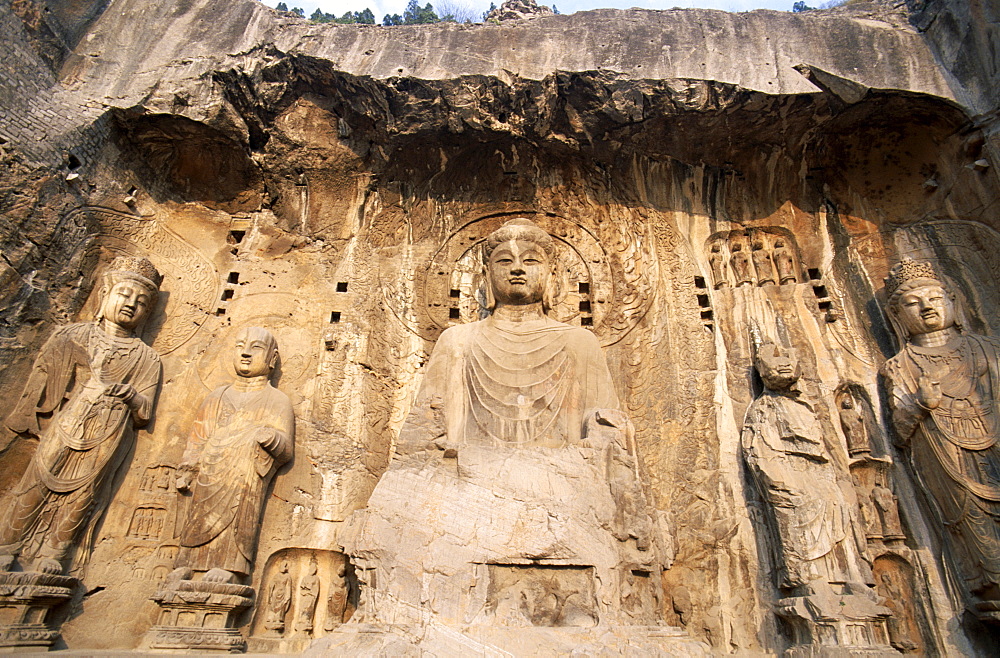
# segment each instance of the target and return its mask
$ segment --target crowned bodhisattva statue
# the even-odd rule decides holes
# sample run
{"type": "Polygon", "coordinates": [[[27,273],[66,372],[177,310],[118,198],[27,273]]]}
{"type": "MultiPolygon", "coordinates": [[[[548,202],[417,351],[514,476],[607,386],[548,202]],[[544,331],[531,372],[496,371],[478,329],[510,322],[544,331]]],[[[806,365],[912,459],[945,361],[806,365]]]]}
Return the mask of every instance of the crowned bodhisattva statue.
{"type": "Polygon", "coordinates": [[[19,555],[25,569],[52,574],[62,574],[75,549],[79,548],[82,562],[90,549],[94,527],[109,503],[111,483],[132,446],[135,431],[150,421],[161,376],[160,357],[137,335],[156,302],[161,276],[147,259],[125,256],[116,258],[103,275],[98,319],[61,327],[48,339],[36,360],[17,407],[7,418],[7,425],[16,432],[38,436],[38,447],[19,482],[14,488],[0,524],[0,569],[8,570],[19,555]]]}
{"type": "Polygon", "coordinates": [[[906,447],[915,472],[931,500],[959,573],[983,620],[1000,623],[1000,410],[1000,340],[968,332],[959,324],[953,296],[930,263],[905,259],[894,267],[886,281],[889,315],[905,345],[884,367],[897,439],[906,447]]]}

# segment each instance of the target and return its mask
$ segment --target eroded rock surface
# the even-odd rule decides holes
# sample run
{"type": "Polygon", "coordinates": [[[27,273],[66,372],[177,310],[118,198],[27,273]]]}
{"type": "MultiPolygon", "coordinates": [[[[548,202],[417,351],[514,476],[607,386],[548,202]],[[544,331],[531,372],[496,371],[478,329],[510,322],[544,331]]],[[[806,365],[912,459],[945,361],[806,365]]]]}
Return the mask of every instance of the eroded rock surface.
{"type": "MultiPolygon", "coordinates": [[[[158,592],[227,600],[228,642],[257,652],[346,651],[511,651],[646,651],[775,653],[816,644],[774,613],[798,614],[778,574],[769,509],[744,464],[739,433],[762,389],[752,364],[754,332],[798,351],[803,395],[812,407],[834,482],[857,522],[884,637],[861,638],[870,645],[935,655],[990,655],[995,636],[981,590],[957,586],[965,572],[913,458],[888,414],[889,387],[876,372],[905,345],[892,334],[884,278],[903,256],[930,263],[964,310],[963,331],[990,338],[1000,329],[994,282],[999,273],[996,10],[989,2],[869,2],[804,13],[605,10],[475,25],[385,26],[315,25],[246,0],[176,2],[20,0],[0,6],[0,344],[0,408],[13,409],[49,336],[100,316],[100,280],[116,256],[147,257],[164,277],[142,338],[164,367],[154,413],[113,476],[106,512],[89,519],[94,535],[74,547],[92,552],[66,604],[61,590],[48,620],[73,650],[135,649],[159,617],[158,592]],[[453,473],[405,463],[401,434],[444,334],[483,319],[488,303],[480,251],[490,231],[516,216],[538,223],[558,246],[549,316],[590,334],[607,365],[615,399],[634,429],[633,448],[600,459],[578,447],[547,447],[553,454],[456,453],[453,473]],[[271,383],[289,396],[295,417],[295,455],[268,486],[249,586],[257,594],[247,607],[240,591],[208,592],[210,585],[164,587],[179,558],[184,520],[176,478],[199,407],[211,391],[231,381],[231,344],[246,327],[268,328],[282,347],[271,383]],[[590,575],[628,561],[615,551],[561,565],[533,565],[535,545],[514,560],[480,560],[484,596],[511,619],[532,619],[533,637],[494,621],[473,625],[450,611],[461,597],[429,597],[470,544],[455,540],[432,504],[412,551],[400,511],[421,487],[449,503],[482,495],[515,544],[564,516],[639,555],[609,598],[590,575]],[[354,547],[352,514],[390,520],[380,532],[402,534],[397,551],[416,621],[364,636],[365,597],[380,590],[360,561],[379,558],[375,531],[354,547]],[[617,499],[651,509],[656,559],[639,549],[617,499]],[[532,481],[508,491],[490,481],[500,462],[544,472],[562,497],[532,481]],[[600,620],[632,609],[645,621],[641,634],[608,633],[600,620]],[[574,596],[592,606],[554,606],[574,596]]],[[[42,443],[5,428],[0,486],[6,501],[42,443]]],[[[453,522],[473,534],[503,528],[459,505],[453,522]]],[[[555,524],[552,556],[572,549],[569,527],[555,524]]],[[[188,600],[168,600],[175,612],[191,611],[188,600]]]]}

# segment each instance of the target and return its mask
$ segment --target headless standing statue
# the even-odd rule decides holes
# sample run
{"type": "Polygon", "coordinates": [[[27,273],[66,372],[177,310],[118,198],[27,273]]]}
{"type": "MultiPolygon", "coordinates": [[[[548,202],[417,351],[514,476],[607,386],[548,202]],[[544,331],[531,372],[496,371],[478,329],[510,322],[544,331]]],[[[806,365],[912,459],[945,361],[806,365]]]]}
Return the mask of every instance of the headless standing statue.
{"type": "Polygon", "coordinates": [[[265,329],[251,327],[243,330],[236,338],[233,357],[237,380],[212,392],[199,409],[179,471],[178,491],[191,490],[190,513],[181,533],[177,566],[205,573],[205,581],[234,582],[249,575],[252,568],[266,489],[276,470],[292,457],[294,436],[294,415],[290,399],[268,381],[278,358],[278,347],[273,335],[265,329]]]}

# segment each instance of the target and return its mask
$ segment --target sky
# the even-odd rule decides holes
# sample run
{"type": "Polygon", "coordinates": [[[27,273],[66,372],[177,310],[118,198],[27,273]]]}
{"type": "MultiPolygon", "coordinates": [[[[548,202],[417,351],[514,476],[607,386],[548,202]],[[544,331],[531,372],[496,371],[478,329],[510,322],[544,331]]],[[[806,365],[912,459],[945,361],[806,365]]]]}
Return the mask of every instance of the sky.
{"type": "MultiPolygon", "coordinates": [[[[650,9],[668,9],[676,7],[687,8],[694,7],[709,8],[737,12],[761,8],[787,11],[791,10],[794,0],[554,0],[556,6],[561,13],[566,14],[597,8],[627,8],[634,7],[650,9]]],[[[309,17],[318,7],[321,11],[339,16],[348,11],[360,11],[367,7],[371,9],[379,22],[385,14],[397,13],[402,14],[408,0],[284,0],[289,8],[301,7],[309,17]]],[[[489,7],[490,0],[429,0],[435,8],[449,3],[453,5],[469,7],[478,15],[489,7]]],[[[264,0],[264,4],[273,7],[281,0],[264,0]]],[[[540,4],[552,6],[553,0],[538,0],[540,4]]],[[[418,0],[422,7],[428,0],[418,0]]],[[[503,0],[493,0],[498,6],[503,0]]],[[[820,3],[814,1],[813,6],[820,3]]]]}

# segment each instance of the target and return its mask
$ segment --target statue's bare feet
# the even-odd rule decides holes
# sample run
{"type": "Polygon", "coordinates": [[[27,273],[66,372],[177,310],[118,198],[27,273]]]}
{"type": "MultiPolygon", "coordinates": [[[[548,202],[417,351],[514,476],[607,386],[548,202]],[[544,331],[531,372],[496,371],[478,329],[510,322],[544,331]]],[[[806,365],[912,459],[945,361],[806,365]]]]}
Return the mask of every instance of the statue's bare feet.
{"type": "Polygon", "coordinates": [[[230,583],[236,583],[236,575],[229,571],[219,568],[214,568],[206,572],[203,578],[203,582],[230,583]]]}
{"type": "Polygon", "coordinates": [[[37,560],[33,565],[35,571],[47,574],[62,574],[63,569],[61,564],[59,561],[52,558],[45,557],[37,560]]]}
{"type": "Polygon", "coordinates": [[[0,554],[0,571],[10,571],[16,556],[8,554],[0,554]]]}

